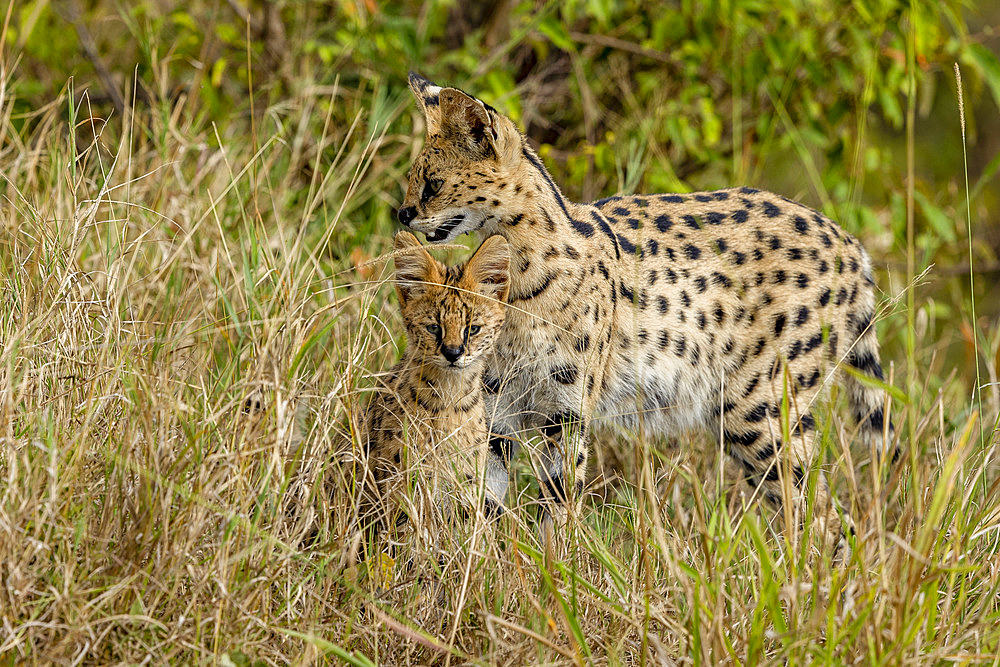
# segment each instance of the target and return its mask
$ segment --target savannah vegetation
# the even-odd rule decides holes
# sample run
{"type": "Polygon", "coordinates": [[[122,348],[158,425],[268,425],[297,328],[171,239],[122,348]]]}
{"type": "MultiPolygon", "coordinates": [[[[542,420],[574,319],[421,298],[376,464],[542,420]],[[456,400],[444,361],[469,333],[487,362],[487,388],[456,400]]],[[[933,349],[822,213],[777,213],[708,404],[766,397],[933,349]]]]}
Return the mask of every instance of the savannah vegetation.
{"type": "MultiPolygon", "coordinates": [[[[404,2],[8,0],[0,13],[0,664],[314,664],[1000,664],[1000,223],[1000,60],[1000,4],[955,0],[764,1],[759,0],[404,2]],[[534,491],[525,456],[516,463],[512,511],[496,527],[473,522],[432,542],[415,538],[385,550],[358,531],[354,477],[359,415],[374,373],[398,360],[403,339],[387,258],[408,166],[422,142],[422,119],[404,84],[409,69],[476,94],[519,122],[568,196],[582,201],[618,193],[697,190],[745,184],[772,190],[819,208],[861,239],[873,256],[882,293],[878,322],[902,457],[896,466],[880,466],[851,443],[854,431],[838,391],[817,415],[824,445],[823,469],[858,525],[853,557],[843,568],[832,567],[741,485],[712,438],[695,434],[672,441],[600,432],[582,511],[572,517],[564,551],[545,554],[532,523],[534,491]]],[[[469,252],[452,246],[437,255],[453,262],[469,252]]]]}

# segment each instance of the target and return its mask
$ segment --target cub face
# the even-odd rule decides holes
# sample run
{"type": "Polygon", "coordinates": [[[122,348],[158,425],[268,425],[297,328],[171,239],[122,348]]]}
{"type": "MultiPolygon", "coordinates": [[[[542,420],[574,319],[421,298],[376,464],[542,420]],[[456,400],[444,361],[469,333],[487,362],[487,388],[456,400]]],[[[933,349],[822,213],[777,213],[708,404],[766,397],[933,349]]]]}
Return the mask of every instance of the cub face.
{"type": "Polygon", "coordinates": [[[464,369],[476,363],[491,349],[497,333],[504,320],[509,277],[509,246],[502,237],[494,236],[487,239],[467,262],[450,268],[431,257],[412,234],[402,231],[395,236],[396,264],[396,287],[407,332],[408,346],[407,355],[443,369],[464,369]]]}
{"type": "Polygon", "coordinates": [[[427,129],[425,145],[413,164],[408,175],[408,190],[397,215],[402,224],[425,234],[430,242],[446,242],[464,233],[481,229],[500,216],[505,196],[511,196],[512,185],[521,162],[522,137],[514,123],[491,107],[455,88],[441,88],[411,71],[408,83],[425,117],[427,129]]]}

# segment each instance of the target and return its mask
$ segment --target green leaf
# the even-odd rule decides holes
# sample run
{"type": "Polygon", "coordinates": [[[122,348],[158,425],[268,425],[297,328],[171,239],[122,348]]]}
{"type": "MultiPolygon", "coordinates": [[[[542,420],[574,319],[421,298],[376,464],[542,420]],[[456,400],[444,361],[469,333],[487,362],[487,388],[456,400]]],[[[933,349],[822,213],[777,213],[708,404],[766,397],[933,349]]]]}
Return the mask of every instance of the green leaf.
{"type": "Polygon", "coordinates": [[[943,211],[935,205],[920,191],[915,191],[914,195],[928,223],[939,237],[951,243],[955,242],[957,238],[955,231],[955,221],[943,211]]]}
{"type": "Polygon", "coordinates": [[[878,379],[863,373],[845,364],[843,366],[845,371],[860,383],[865,386],[887,392],[897,401],[908,406],[911,402],[908,395],[900,389],[878,379]]]}
{"type": "Polygon", "coordinates": [[[289,629],[283,628],[276,628],[278,631],[311,644],[328,655],[333,655],[345,663],[354,667],[375,667],[375,664],[363,654],[358,654],[347,650],[325,639],[309,633],[304,633],[289,629]]]}
{"type": "Polygon", "coordinates": [[[558,48],[571,53],[576,51],[576,46],[565,27],[556,16],[549,15],[538,24],[539,31],[544,35],[558,48]]]}
{"type": "Polygon", "coordinates": [[[970,44],[962,55],[963,62],[975,68],[983,77],[991,91],[996,104],[1000,108],[1000,61],[995,54],[981,44],[970,44]]]}

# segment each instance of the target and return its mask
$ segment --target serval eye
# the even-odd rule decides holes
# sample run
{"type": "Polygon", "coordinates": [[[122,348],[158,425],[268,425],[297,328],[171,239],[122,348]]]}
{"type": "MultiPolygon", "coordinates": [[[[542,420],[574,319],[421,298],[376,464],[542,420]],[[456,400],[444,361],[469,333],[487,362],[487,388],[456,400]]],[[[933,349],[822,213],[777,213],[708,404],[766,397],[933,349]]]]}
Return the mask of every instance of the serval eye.
{"type": "Polygon", "coordinates": [[[431,324],[426,326],[428,332],[435,336],[440,335],[441,331],[441,327],[436,324],[431,324]]]}
{"type": "Polygon", "coordinates": [[[438,193],[443,185],[443,181],[438,179],[430,179],[425,181],[424,188],[421,197],[422,203],[425,203],[438,193]]]}
{"type": "Polygon", "coordinates": [[[468,327],[468,331],[469,335],[475,335],[479,333],[481,329],[481,325],[471,325],[468,327]]]}

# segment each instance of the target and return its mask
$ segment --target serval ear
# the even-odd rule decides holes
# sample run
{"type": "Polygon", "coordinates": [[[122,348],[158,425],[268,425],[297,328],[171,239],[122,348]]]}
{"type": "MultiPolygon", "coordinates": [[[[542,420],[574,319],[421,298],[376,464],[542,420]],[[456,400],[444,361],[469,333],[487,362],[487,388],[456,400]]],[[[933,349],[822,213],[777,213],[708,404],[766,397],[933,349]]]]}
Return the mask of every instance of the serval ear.
{"type": "Polygon", "coordinates": [[[513,122],[495,109],[475,98],[455,88],[443,88],[438,93],[440,116],[440,134],[454,142],[457,146],[477,159],[493,158],[502,163],[512,164],[521,158],[522,139],[521,134],[513,122]]]}
{"type": "Polygon", "coordinates": [[[507,242],[502,236],[496,235],[486,239],[464,266],[462,277],[462,287],[505,302],[509,293],[509,276],[510,250],[507,242]]]}
{"type": "Polygon", "coordinates": [[[424,248],[413,234],[405,231],[399,231],[394,238],[394,258],[396,269],[395,284],[400,303],[404,304],[416,294],[423,292],[427,283],[434,283],[441,284],[443,280],[443,273],[439,264],[424,248]]]}
{"type": "Polygon", "coordinates": [[[439,132],[441,124],[441,113],[439,97],[442,88],[416,73],[411,71],[408,76],[409,86],[419,106],[425,117],[427,134],[431,135],[439,132]]]}

